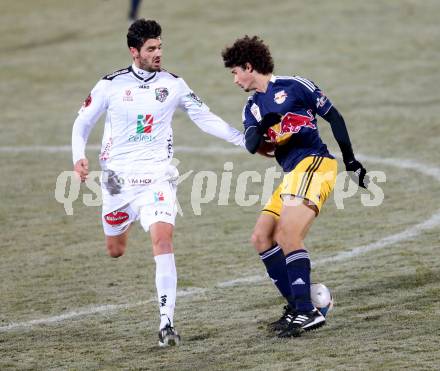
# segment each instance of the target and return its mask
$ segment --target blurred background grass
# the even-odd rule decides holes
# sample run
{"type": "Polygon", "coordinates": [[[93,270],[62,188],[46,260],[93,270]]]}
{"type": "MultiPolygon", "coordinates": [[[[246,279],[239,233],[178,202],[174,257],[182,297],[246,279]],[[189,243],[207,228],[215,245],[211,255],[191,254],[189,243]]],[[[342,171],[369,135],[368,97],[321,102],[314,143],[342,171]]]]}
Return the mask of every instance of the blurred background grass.
{"type": "MultiPolygon", "coordinates": [[[[318,267],[313,276],[331,287],[336,299],[335,311],[324,330],[285,343],[271,338],[264,329],[267,321],[280,314],[281,303],[269,281],[261,281],[220,289],[217,283],[265,273],[248,241],[260,205],[240,209],[231,198],[229,206],[202,205],[202,217],[192,215],[190,199],[192,177],[179,187],[179,199],[185,215],[177,219],[175,246],[180,289],[201,287],[203,293],[178,299],[175,322],[185,341],[179,350],[165,352],[156,348],[157,306],[152,302],[110,314],[88,316],[56,324],[0,333],[0,368],[5,369],[253,369],[257,370],[324,369],[436,369],[439,357],[438,325],[439,269],[439,226],[413,239],[348,261],[318,267]]],[[[0,3],[0,88],[2,111],[0,118],[1,198],[0,325],[30,320],[103,304],[136,303],[154,298],[154,268],[148,238],[140,228],[134,228],[126,257],[116,261],[105,257],[99,207],[86,207],[78,200],[74,205],[74,217],[68,217],[54,198],[55,179],[61,171],[72,169],[70,152],[10,151],[7,147],[50,146],[70,145],[71,127],[81,103],[101,76],[131,64],[125,44],[128,2],[115,0],[87,1],[26,0],[0,3]]],[[[328,95],[346,119],[356,152],[381,158],[411,159],[438,168],[440,81],[438,62],[440,56],[438,16],[440,5],[437,1],[274,1],[209,1],[194,0],[158,2],[144,1],[140,12],[143,17],[156,19],[163,25],[164,67],[181,76],[214,111],[241,130],[241,111],[248,95],[232,84],[232,75],[223,67],[220,52],[224,47],[245,34],[258,34],[270,45],[278,75],[299,74],[316,82],[328,95]]],[[[412,171],[365,162],[369,170],[384,170],[387,176],[383,206],[369,209],[360,204],[360,193],[345,202],[346,208],[339,211],[331,199],[313,228],[307,242],[314,260],[389,236],[430,217],[438,207],[439,187],[431,178],[412,171]]],[[[272,161],[240,153],[200,155],[176,152],[182,174],[188,170],[214,170],[220,177],[225,161],[234,161],[234,179],[243,170],[265,171],[272,161]]],[[[176,146],[216,147],[228,145],[200,132],[185,115],[177,112],[174,124],[176,146]]],[[[327,124],[320,120],[320,132],[332,150],[338,151],[327,124]]],[[[88,142],[99,144],[103,125],[97,125],[88,142]]],[[[261,184],[249,185],[249,193],[260,194],[261,184]]],[[[93,170],[98,168],[94,149],[89,152],[93,170]]]]}

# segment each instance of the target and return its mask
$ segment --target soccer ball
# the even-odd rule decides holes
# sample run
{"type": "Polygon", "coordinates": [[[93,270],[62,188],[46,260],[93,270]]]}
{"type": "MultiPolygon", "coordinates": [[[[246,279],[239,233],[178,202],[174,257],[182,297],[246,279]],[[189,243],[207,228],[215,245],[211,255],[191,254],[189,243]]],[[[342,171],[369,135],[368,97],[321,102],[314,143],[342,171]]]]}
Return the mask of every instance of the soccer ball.
{"type": "Polygon", "coordinates": [[[332,295],[330,291],[324,284],[320,283],[315,283],[311,285],[311,296],[312,304],[321,312],[323,316],[327,316],[328,312],[332,310],[333,306],[333,299],[332,295]]]}

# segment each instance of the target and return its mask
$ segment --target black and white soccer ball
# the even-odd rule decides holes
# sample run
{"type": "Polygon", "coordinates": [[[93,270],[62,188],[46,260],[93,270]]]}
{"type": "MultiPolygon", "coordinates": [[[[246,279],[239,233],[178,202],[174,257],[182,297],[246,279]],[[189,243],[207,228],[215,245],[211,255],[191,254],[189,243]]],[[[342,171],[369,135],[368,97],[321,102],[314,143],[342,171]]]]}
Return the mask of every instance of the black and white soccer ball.
{"type": "Polygon", "coordinates": [[[334,304],[332,295],[330,291],[324,284],[320,283],[313,283],[311,286],[311,296],[312,304],[321,312],[323,316],[327,316],[328,312],[332,310],[334,304]]]}

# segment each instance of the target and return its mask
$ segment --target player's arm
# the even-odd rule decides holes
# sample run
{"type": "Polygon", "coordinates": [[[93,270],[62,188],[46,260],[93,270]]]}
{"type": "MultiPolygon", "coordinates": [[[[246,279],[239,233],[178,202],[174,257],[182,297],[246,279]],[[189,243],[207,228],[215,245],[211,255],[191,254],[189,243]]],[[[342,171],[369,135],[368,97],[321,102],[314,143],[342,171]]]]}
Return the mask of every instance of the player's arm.
{"type": "MultiPolygon", "coordinates": [[[[274,157],[275,146],[267,140],[264,134],[267,130],[266,127],[268,123],[266,116],[269,118],[270,114],[264,116],[260,122],[257,122],[255,118],[252,114],[249,109],[249,103],[243,109],[242,117],[244,128],[245,146],[248,151],[252,154],[258,153],[264,156],[269,157],[274,157]]],[[[267,126],[270,127],[271,125],[267,126]]]]}
{"type": "Polygon", "coordinates": [[[329,122],[334,136],[341,150],[343,158],[344,163],[346,164],[354,160],[355,158],[352,148],[352,145],[348,133],[345,122],[342,116],[336,108],[332,106],[327,113],[322,116],[327,122],[329,122]]]}
{"type": "Polygon", "coordinates": [[[329,122],[334,136],[340,148],[345,166],[347,171],[354,174],[356,182],[362,187],[366,188],[368,184],[368,180],[366,177],[366,170],[360,162],[355,158],[345,122],[342,116],[336,108],[332,106],[327,113],[322,116],[325,120],[329,122]]]}
{"type": "Polygon", "coordinates": [[[106,80],[100,80],[94,88],[83,104],[73,125],[72,134],[72,155],[74,167],[74,171],[78,174],[82,182],[86,180],[88,173],[88,161],[85,154],[85,149],[89,135],[101,115],[107,108],[107,100],[105,92],[109,82],[106,80]]]}
{"type": "Polygon", "coordinates": [[[366,170],[359,161],[356,160],[353,152],[351,143],[345,123],[345,122],[342,116],[325,95],[314,83],[302,77],[296,76],[294,82],[302,95],[304,104],[318,114],[330,123],[333,134],[341,150],[346,169],[360,186],[365,188],[368,184],[368,179],[366,176],[366,170]]]}
{"type": "Polygon", "coordinates": [[[245,140],[245,146],[248,151],[252,154],[255,154],[263,141],[264,141],[263,136],[258,127],[259,126],[253,125],[251,125],[246,128],[244,132],[245,140]]]}
{"type": "Polygon", "coordinates": [[[269,141],[265,137],[262,133],[261,128],[255,125],[251,125],[246,127],[244,134],[245,138],[245,146],[248,151],[252,154],[258,153],[266,157],[274,157],[275,145],[269,141]]]}
{"type": "Polygon", "coordinates": [[[192,92],[183,80],[181,80],[182,84],[181,91],[181,96],[179,104],[179,107],[185,111],[193,122],[204,132],[217,137],[238,146],[244,147],[244,137],[242,133],[228,124],[223,120],[209,110],[208,106],[205,105],[197,95],[192,92]]]}

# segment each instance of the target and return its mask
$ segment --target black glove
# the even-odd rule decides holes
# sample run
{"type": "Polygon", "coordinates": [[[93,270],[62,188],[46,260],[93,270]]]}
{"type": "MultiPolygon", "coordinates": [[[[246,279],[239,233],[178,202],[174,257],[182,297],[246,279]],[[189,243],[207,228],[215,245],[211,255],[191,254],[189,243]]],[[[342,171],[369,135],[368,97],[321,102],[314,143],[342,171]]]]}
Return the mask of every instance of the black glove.
{"type": "Polygon", "coordinates": [[[280,123],[282,119],[283,115],[279,114],[281,113],[270,112],[265,115],[264,116],[260,123],[260,127],[263,131],[265,134],[267,130],[274,125],[280,123]]]}
{"type": "Polygon", "coordinates": [[[363,188],[367,189],[367,187],[369,183],[369,178],[366,174],[366,170],[360,162],[355,159],[345,162],[346,169],[353,181],[363,188]]]}

